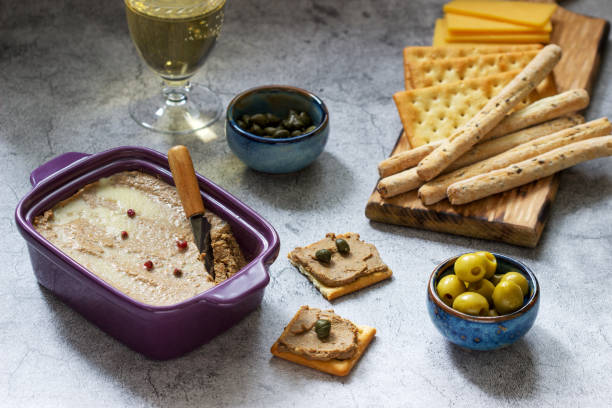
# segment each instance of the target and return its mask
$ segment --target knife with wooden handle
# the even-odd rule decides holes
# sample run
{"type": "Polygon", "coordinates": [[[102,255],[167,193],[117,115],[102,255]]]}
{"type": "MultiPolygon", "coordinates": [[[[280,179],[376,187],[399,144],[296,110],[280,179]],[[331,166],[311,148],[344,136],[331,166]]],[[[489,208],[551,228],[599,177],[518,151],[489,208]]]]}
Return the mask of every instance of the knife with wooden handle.
{"type": "Polygon", "coordinates": [[[190,221],[195,242],[200,254],[204,257],[204,261],[207,272],[215,279],[211,233],[211,226],[205,215],[205,210],[192,161],[187,147],[182,145],[178,145],[171,148],[168,152],[168,159],[170,167],[174,180],[185,214],[190,221]]]}

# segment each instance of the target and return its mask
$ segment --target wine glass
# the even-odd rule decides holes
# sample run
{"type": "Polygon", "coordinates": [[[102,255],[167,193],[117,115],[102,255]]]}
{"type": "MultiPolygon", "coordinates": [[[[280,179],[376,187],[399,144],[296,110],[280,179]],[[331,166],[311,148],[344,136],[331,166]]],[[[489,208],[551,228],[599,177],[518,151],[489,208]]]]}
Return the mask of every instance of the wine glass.
{"type": "Polygon", "coordinates": [[[215,44],[223,23],[225,0],[125,0],[127,20],[132,40],[142,58],[150,68],[163,78],[162,90],[153,95],[132,98],[129,107],[129,112],[133,119],[141,125],[152,130],[166,133],[179,134],[190,133],[208,126],[215,122],[221,115],[222,107],[219,97],[209,89],[201,85],[190,83],[189,80],[204,63],[215,44]]]}

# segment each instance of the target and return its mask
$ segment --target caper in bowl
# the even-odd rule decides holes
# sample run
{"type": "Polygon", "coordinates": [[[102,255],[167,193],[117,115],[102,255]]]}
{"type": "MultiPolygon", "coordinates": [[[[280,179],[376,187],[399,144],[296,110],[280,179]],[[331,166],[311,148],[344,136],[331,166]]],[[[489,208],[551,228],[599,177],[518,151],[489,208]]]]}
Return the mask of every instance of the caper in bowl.
{"type": "Polygon", "coordinates": [[[317,128],[312,124],[312,120],[307,112],[300,112],[290,109],[287,117],[281,118],[271,113],[256,113],[252,115],[244,114],[236,121],[240,128],[258,136],[262,136],[268,138],[274,138],[279,139],[291,137],[296,137],[311,132],[317,128]]]}
{"type": "Polygon", "coordinates": [[[250,89],[241,93],[232,100],[228,106],[226,116],[226,137],[231,150],[248,166],[259,171],[269,173],[287,173],[297,171],[311,164],[322,152],[329,136],[329,113],[324,103],[317,96],[303,89],[288,86],[272,85],[250,89]]]}

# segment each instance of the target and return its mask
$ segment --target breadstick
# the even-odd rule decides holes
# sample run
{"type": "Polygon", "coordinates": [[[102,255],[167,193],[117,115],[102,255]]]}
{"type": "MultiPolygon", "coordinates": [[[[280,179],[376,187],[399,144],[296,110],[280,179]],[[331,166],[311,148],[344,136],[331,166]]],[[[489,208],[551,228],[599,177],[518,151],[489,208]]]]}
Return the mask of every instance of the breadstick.
{"type": "MultiPolygon", "coordinates": [[[[586,107],[589,101],[588,93],[581,89],[569,91],[537,101],[530,105],[508,116],[493,129],[489,134],[485,135],[482,140],[493,138],[535,125],[571,112],[580,110],[586,107]]],[[[380,177],[384,178],[415,166],[425,157],[443,142],[436,141],[394,155],[380,162],[378,168],[380,177]]],[[[468,165],[464,163],[459,166],[454,163],[450,166],[454,169],[468,165]]],[[[464,154],[458,161],[464,159],[464,154]]]]}
{"type": "Polygon", "coordinates": [[[522,100],[549,74],[561,57],[561,48],[554,44],[544,47],[532,61],[507,85],[494,97],[470,120],[456,131],[440,146],[418,163],[417,173],[420,178],[427,181],[438,175],[454,161],[476,144],[500,122],[510,110],[522,100]]]}
{"type": "Polygon", "coordinates": [[[456,182],[495,170],[503,168],[565,145],[578,141],[609,134],[612,130],[612,126],[606,117],[595,120],[548,135],[540,137],[529,142],[517,146],[505,152],[441,176],[421,186],[418,193],[419,197],[425,205],[431,205],[445,198],[447,193],[447,188],[456,182]]]}
{"type": "Polygon", "coordinates": [[[401,152],[386,159],[380,162],[378,166],[379,174],[381,178],[384,178],[415,166],[426,156],[434,150],[437,146],[441,145],[442,141],[436,141],[405,151],[401,152]]]}
{"type": "Polygon", "coordinates": [[[472,164],[504,152],[519,145],[523,144],[540,137],[552,134],[567,128],[584,123],[584,118],[580,115],[574,114],[569,116],[556,119],[500,137],[480,143],[475,146],[450,165],[444,172],[447,173],[472,164]]]}
{"type": "Polygon", "coordinates": [[[400,172],[380,180],[377,186],[377,190],[383,198],[389,198],[400,194],[409,191],[416,189],[424,183],[418,176],[416,172],[417,168],[413,167],[411,168],[400,172]]]}
{"type": "MultiPolygon", "coordinates": [[[[539,137],[557,132],[558,131],[584,122],[583,116],[577,115],[572,115],[569,117],[565,117],[550,121],[543,124],[519,131],[478,145],[472,149],[454,163],[446,170],[451,171],[488,158],[539,137]]],[[[388,198],[417,188],[426,183],[417,176],[415,168],[412,168],[381,179],[377,187],[377,189],[383,198],[388,198]]],[[[411,149],[416,150],[421,148],[411,149]]]]}
{"type": "Polygon", "coordinates": [[[508,167],[480,175],[451,185],[448,189],[448,194],[451,204],[455,205],[468,203],[494,194],[500,193],[548,176],[585,161],[612,155],[612,136],[604,136],[572,143],[542,154],[535,157],[512,165],[508,167]]]}
{"type": "Polygon", "coordinates": [[[574,89],[562,93],[539,100],[526,107],[508,115],[487,135],[487,138],[493,138],[510,133],[510,132],[550,120],[572,112],[577,112],[587,107],[589,103],[589,96],[586,90],[582,89],[574,89]]]}

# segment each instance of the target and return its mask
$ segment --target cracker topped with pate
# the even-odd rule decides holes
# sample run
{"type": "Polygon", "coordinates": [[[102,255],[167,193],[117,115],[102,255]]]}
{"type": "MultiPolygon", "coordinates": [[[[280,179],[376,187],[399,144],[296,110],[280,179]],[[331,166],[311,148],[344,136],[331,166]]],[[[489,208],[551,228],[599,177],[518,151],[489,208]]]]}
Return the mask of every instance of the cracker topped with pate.
{"type": "Polygon", "coordinates": [[[344,234],[337,235],[329,232],[324,239],[304,247],[297,247],[287,255],[291,262],[301,273],[308,277],[325,298],[331,300],[344,295],[374,284],[390,277],[393,273],[382,260],[375,246],[360,240],[359,234],[349,232],[344,234]]]}
{"type": "Polygon", "coordinates": [[[295,315],[271,349],[271,353],[278,357],[337,376],[344,376],[348,374],[359,359],[376,334],[376,329],[366,326],[359,326],[350,321],[339,316],[332,310],[324,310],[302,306],[295,315]]]}

